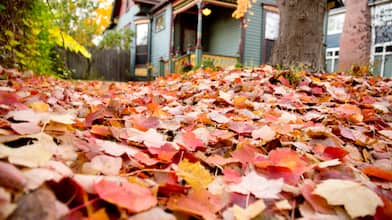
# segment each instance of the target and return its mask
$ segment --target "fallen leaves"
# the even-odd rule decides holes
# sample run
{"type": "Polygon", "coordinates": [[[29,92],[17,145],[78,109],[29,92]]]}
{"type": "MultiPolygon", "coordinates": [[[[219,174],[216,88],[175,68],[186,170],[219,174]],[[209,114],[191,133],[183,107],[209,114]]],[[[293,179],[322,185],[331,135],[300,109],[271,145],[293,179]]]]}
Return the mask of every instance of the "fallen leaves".
{"type": "Polygon", "coordinates": [[[213,182],[213,178],[208,170],[205,169],[200,163],[201,162],[192,163],[187,160],[188,159],[183,159],[178,165],[178,169],[177,174],[185,179],[187,183],[191,185],[193,189],[202,189],[207,187],[209,183],[213,182]]]}
{"type": "Polygon", "coordinates": [[[140,212],[148,209],[155,206],[157,202],[156,198],[149,189],[139,186],[135,184],[126,182],[118,183],[112,182],[104,179],[94,184],[94,187],[98,195],[104,200],[117,205],[125,208],[131,212],[140,212]]]}
{"type": "Polygon", "coordinates": [[[229,184],[229,191],[241,193],[247,195],[251,193],[257,198],[266,199],[271,199],[278,198],[278,194],[282,191],[283,183],[282,179],[273,180],[269,180],[257,174],[257,173],[253,171],[248,174],[242,178],[241,182],[237,184],[229,184]]]}
{"type": "Polygon", "coordinates": [[[383,206],[382,200],[378,197],[376,193],[358,183],[352,181],[335,179],[328,179],[317,185],[313,193],[321,196],[327,200],[328,204],[333,205],[344,205],[347,212],[351,218],[363,217],[369,215],[375,215],[377,206],[383,206]]]}
{"type": "MultiPolygon", "coordinates": [[[[392,81],[375,77],[355,77],[342,74],[309,74],[302,72],[295,87],[281,72],[267,66],[251,70],[192,72],[183,76],[174,73],[151,82],[134,82],[68,81],[42,76],[21,77],[16,70],[2,70],[14,76],[0,81],[0,219],[8,218],[22,208],[23,195],[31,195],[40,204],[53,208],[63,219],[188,219],[193,217],[207,219],[247,219],[258,218],[285,219],[339,219],[360,217],[382,219],[392,219],[391,183],[392,179],[391,151],[392,141],[391,93],[392,81]],[[44,201],[33,194],[42,189],[52,192],[55,198],[44,201]],[[56,207],[45,204],[52,201],[56,207]]],[[[21,216],[28,214],[18,211],[21,216]]]]}

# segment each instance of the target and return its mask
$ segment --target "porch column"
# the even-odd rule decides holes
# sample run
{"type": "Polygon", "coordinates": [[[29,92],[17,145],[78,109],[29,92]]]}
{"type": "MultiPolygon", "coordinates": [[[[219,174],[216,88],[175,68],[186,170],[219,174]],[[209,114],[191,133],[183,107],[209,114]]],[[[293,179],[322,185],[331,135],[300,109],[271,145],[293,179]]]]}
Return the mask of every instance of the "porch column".
{"type": "Polygon", "coordinates": [[[195,62],[196,66],[200,66],[201,65],[202,57],[202,0],[198,0],[197,4],[198,10],[198,15],[197,34],[197,38],[195,54],[195,62]]]}

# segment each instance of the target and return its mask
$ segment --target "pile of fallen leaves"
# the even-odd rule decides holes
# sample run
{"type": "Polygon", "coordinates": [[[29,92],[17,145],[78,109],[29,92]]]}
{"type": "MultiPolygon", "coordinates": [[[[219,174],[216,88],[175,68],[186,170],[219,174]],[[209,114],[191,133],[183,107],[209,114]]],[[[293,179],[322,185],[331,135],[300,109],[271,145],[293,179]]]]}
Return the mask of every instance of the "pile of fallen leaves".
{"type": "Polygon", "coordinates": [[[26,76],[14,70],[0,69],[0,218],[19,219],[185,219],[193,218],[214,219],[346,219],[372,216],[376,219],[392,219],[392,80],[373,77],[356,77],[339,74],[302,74],[294,88],[289,80],[269,66],[253,70],[191,73],[187,75],[172,75],[147,83],[126,83],[91,81],[68,81],[42,76],[26,76]]]}

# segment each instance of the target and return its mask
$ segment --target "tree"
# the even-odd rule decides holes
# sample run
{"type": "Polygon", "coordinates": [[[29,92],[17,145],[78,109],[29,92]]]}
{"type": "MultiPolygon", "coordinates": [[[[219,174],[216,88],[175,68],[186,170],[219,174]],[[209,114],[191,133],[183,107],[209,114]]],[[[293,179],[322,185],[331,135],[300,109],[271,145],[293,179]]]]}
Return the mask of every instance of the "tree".
{"type": "Polygon", "coordinates": [[[352,65],[361,66],[367,66],[369,62],[371,42],[371,32],[370,30],[371,26],[370,22],[371,20],[370,9],[368,6],[368,0],[345,0],[346,10],[346,14],[340,44],[339,66],[338,70],[343,71],[350,70],[352,65]]]}
{"type": "Polygon", "coordinates": [[[78,42],[84,46],[93,46],[93,39],[102,33],[109,23],[111,10],[112,5],[108,1],[100,0],[99,1],[93,0],[46,0],[51,8],[54,15],[57,23],[62,31],[68,34],[78,42]]]}
{"type": "Polygon", "coordinates": [[[280,13],[279,36],[274,46],[270,62],[273,65],[280,65],[286,68],[295,65],[303,64],[306,70],[313,72],[321,71],[325,69],[325,50],[323,42],[323,35],[324,19],[327,7],[327,0],[278,0],[277,2],[280,13]]]}

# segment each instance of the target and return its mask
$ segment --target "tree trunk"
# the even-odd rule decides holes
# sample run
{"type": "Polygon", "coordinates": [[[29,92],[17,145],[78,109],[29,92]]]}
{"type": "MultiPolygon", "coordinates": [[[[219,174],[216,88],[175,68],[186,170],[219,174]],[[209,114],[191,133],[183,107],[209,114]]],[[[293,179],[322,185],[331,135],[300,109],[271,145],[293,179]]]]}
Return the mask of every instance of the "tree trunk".
{"type": "Polygon", "coordinates": [[[317,72],[325,69],[325,47],[323,43],[324,29],[324,21],[327,5],[327,0],[278,0],[278,6],[280,14],[279,36],[274,46],[270,62],[273,65],[280,65],[285,68],[301,65],[304,65],[305,69],[311,72],[317,72]]]}
{"type": "Polygon", "coordinates": [[[345,0],[346,12],[342,35],[341,36],[340,45],[339,66],[338,70],[343,71],[350,70],[352,65],[358,65],[360,66],[369,64],[370,55],[371,39],[371,27],[370,22],[371,20],[370,9],[368,6],[368,0],[345,0]]]}

